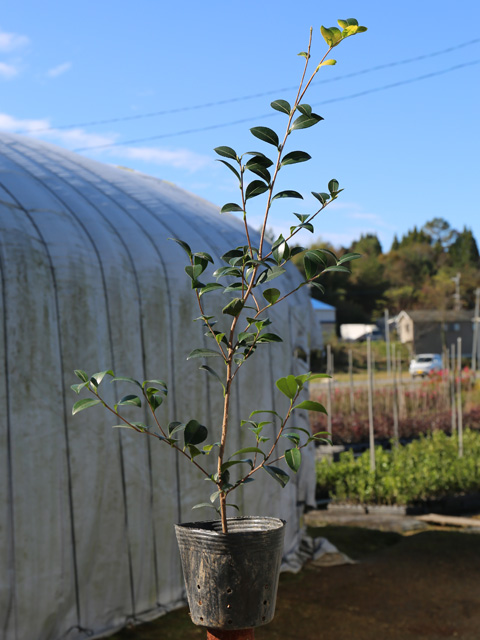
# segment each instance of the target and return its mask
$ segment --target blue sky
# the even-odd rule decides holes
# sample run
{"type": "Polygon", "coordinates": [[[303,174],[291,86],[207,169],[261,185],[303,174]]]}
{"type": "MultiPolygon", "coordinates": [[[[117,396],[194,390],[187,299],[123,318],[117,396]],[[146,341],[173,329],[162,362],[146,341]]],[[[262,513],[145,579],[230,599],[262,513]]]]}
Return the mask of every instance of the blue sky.
{"type": "MultiPolygon", "coordinates": [[[[347,40],[334,50],[338,65],[324,68],[307,99],[325,120],[317,126],[290,136],[290,148],[309,151],[312,161],[282,170],[282,187],[302,192],[306,200],[285,200],[273,211],[270,226],[280,233],[295,221],[291,212],[307,213],[316,206],[310,191],[323,191],[329,179],[335,177],[346,190],[318,221],[314,237],[306,231],[301,241],[306,245],[319,238],[344,246],[363,233],[376,232],[387,251],[395,233],[399,235],[437,216],[447,219],[454,228],[470,227],[480,243],[479,186],[480,40],[480,3],[476,0],[422,0],[387,3],[376,0],[308,3],[244,1],[238,4],[217,1],[170,3],[148,0],[136,3],[85,0],[81,3],[25,0],[18,3],[4,2],[0,19],[0,129],[32,135],[106,163],[124,166],[168,180],[218,205],[238,199],[234,176],[215,161],[214,146],[231,145],[240,153],[253,149],[267,152],[274,149],[251,136],[248,128],[262,124],[280,132],[286,119],[268,106],[274,98],[293,99],[303,60],[295,54],[306,49],[310,25],[314,28],[313,59],[320,58],[326,50],[319,25],[334,26],[338,18],[355,17],[370,30],[347,40]]],[[[260,220],[261,197],[253,201],[252,225],[260,220]]]]}

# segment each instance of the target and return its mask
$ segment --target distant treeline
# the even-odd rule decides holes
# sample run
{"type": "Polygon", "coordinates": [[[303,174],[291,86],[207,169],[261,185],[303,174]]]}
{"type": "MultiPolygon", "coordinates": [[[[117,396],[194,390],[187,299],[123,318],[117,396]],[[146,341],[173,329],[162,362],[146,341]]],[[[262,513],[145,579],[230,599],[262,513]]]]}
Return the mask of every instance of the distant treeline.
{"type": "MultiPolygon", "coordinates": [[[[462,231],[455,230],[443,218],[434,218],[419,229],[415,227],[400,238],[396,236],[389,251],[384,252],[376,234],[363,235],[349,247],[336,248],[327,243],[316,243],[309,248],[329,248],[339,255],[345,252],[360,252],[363,257],[351,263],[352,275],[333,272],[326,274],[322,281],[325,287],[325,294],[314,288],[311,295],[337,308],[337,324],[348,323],[368,323],[382,316],[387,308],[391,315],[405,309],[435,309],[442,310],[454,308],[456,294],[459,290],[461,308],[473,308],[475,303],[475,289],[480,286],[480,257],[476,241],[470,229],[464,227],[462,231]]],[[[302,262],[299,258],[296,265],[302,270],[302,262]]]]}

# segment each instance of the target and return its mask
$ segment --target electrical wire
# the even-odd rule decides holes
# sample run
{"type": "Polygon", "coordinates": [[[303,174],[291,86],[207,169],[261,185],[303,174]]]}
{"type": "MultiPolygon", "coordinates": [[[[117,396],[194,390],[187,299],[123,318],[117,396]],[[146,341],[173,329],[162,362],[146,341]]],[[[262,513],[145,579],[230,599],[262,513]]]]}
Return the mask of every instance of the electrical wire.
{"type": "MultiPolygon", "coordinates": [[[[194,105],[173,108],[140,114],[116,117],[112,118],[57,126],[58,127],[47,127],[30,130],[19,130],[15,133],[41,133],[56,130],[62,130],[80,127],[87,127],[131,121],[202,109],[225,105],[280,93],[286,91],[294,90],[298,86],[290,86],[257,93],[194,105]]],[[[323,79],[312,84],[326,84],[343,80],[385,69],[412,63],[442,55],[448,54],[462,48],[476,44],[480,42],[480,38],[476,38],[441,50],[401,60],[374,66],[361,70],[338,76],[334,78],[323,79]]]]}
{"type": "MultiPolygon", "coordinates": [[[[278,113],[271,113],[254,116],[224,123],[219,123],[202,127],[189,129],[129,140],[90,146],[74,149],[75,152],[80,152],[101,149],[146,142],[189,134],[202,132],[236,125],[250,122],[254,119],[258,120],[276,116],[278,113]]],[[[336,102],[344,101],[364,96],[369,94],[387,90],[401,86],[425,80],[471,66],[475,65],[480,63],[480,59],[456,65],[449,68],[397,82],[351,94],[311,104],[315,107],[336,102]]]]}

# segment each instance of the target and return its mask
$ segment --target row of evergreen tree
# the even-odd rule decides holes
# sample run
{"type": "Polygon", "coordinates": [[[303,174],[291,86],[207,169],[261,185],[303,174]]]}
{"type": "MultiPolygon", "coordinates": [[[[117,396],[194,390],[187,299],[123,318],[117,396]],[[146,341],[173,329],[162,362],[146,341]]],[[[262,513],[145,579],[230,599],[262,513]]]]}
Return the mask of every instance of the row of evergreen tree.
{"type": "MultiPolygon", "coordinates": [[[[459,275],[461,308],[472,309],[475,302],[475,289],[480,286],[480,257],[477,244],[471,230],[465,227],[460,231],[453,229],[447,221],[441,218],[434,218],[419,229],[415,227],[400,238],[396,236],[389,251],[384,252],[376,234],[363,235],[349,247],[339,249],[322,242],[314,244],[312,248],[331,248],[338,254],[349,251],[361,253],[363,257],[351,263],[352,275],[333,272],[328,274],[323,282],[326,290],[324,295],[316,288],[311,291],[313,296],[336,307],[338,323],[356,322],[368,323],[383,315],[385,308],[392,314],[402,310],[423,309],[435,309],[442,310],[455,308],[456,281],[459,275]]],[[[300,259],[296,265],[302,267],[300,259]]]]}

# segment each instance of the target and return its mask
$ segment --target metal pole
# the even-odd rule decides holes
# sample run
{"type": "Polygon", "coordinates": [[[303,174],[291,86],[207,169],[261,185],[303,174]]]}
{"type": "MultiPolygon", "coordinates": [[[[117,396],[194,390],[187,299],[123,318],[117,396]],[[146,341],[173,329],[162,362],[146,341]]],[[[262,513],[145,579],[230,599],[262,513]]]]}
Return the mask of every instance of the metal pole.
{"type": "Polygon", "coordinates": [[[458,371],[457,388],[457,409],[458,417],[457,421],[458,429],[458,454],[460,458],[463,457],[463,427],[462,404],[462,396],[461,381],[462,365],[461,361],[462,357],[462,340],[459,336],[457,339],[457,367],[458,371]]]}
{"type": "Polygon", "coordinates": [[[369,428],[369,438],[370,460],[370,470],[375,472],[375,445],[374,436],[373,413],[373,386],[372,363],[371,336],[367,336],[367,359],[368,381],[368,406],[369,428]]]}
{"type": "Polygon", "coordinates": [[[385,321],[385,330],[386,352],[387,375],[388,377],[391,371],[390,346],[390,342],[389,319],[389,312],[387,308],[384,313],[385,321]]]}
{"type": "Polygon", "coordinates": [[[480,288],[477,288],[475,292],[475,303],[474,322],[473,333],[472,356],[472,369],[474,380],[476,377],[477,360],[478,340],[478,329],[480,309],[480,288]]]}
{"type": "Polygon", "coordinates": [[[455,350],[455,346],[452,342],[450,350],[451,368],[450,390],[451,400],[451,428],[452,434],[456,432],[456,414],[455,391],[455,375],[456,365],[455,350]]]}
{"type": "Polygon", "coordinates": [[[227,630],[207,629],[207,640],[254,640],[254,629],[232,630],[227,630]]]}
{"type": "Polygon", "coordinates": [[[350,404],[351,414],[354,415],[354,392],[353,369],[353,352],[351,348],[348,353],[349,365],[349,370],[350,392],[350,404]]]}
{"type": "Polygon", "coordinates": [[[398,446],[399,442],[399,435],[398,412],[398,394],[397,383],[396,368],[395,364],[396,362],[395,343],[393,343],[391,347],[392,355],[391,359],[392,365],[393,391],[393,396],[392,400],[393,404],[393,436],[395,445],[398,446]]]}
{"type": "MultiPolygon", "coordinates": [[[[332,382],[331,378],[327,378],[327,430],[331,437],[332,435],[332,415],[331,417],[332,409],[332,382]]],[[[332,375],[331,360],[331,345],[327,344],[327,374],[331,376],[332,375]]]]}

